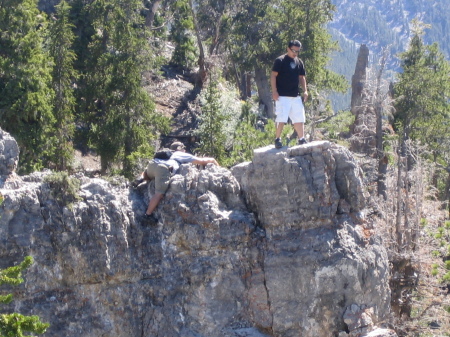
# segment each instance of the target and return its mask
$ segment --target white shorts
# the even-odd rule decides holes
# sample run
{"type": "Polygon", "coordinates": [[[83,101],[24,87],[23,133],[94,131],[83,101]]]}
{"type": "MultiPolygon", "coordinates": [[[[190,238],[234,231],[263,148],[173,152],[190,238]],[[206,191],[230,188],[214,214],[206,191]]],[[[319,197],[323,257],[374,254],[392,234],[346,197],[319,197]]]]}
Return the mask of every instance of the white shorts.
{"type": "Polygon", "coordinates": [[[275,110],[276,116],[276,123],[287,123],[289,117],[293,123],[305,123],[305,111],[302,100],[300,96],[294,97],[280,96],[276,102],[275,100],[276,112],[275,110]]]}

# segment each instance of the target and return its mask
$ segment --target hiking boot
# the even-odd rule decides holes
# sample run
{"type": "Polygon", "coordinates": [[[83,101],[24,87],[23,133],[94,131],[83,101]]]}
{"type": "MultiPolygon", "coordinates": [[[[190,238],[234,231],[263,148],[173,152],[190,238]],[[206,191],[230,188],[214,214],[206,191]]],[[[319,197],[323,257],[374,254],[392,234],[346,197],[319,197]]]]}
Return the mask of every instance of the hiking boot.
{"type": "Polygon", "coordinates": [[[145,214],[143,215],[141,220],[142,224],[149,225],[153,225],[151,226],[157,225],[158,221],[158,220],[153,213],[151,214],[145,214]]]}
{"type": "Polygon", "coordinates": [[[132,184],[133,189],[134,188],[136,188],[145,180],[143,179],[145,178],[141,177],[135,180],[134,181],[132,184]]]}
{"type": "Polygon", "coordinates": [[[297,143],[298,145],[302,145],[308,143],[306,139],[303,137],[299,139],[298,139],[297,143]]]}
{"type": "Polygon", "coordinates": [[[279,149],[283,146],[280,138],[276,138],[275,141],[275,148],[278,149],[279,149]]]}

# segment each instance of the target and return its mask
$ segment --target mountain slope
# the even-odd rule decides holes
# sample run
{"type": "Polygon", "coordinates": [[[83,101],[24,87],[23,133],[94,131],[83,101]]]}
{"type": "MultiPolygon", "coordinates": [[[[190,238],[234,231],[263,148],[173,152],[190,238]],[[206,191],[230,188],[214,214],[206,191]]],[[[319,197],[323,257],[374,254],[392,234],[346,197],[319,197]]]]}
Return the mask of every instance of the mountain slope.
{"type": "Polygon", "coordinates": [[[416,18],[426,24],[430,24],[431,28],[425,30],[424,40],[428,44],[438,42],[440,47],[446,55],[450,56],[450,47],[449,24],[450,8],[447,0],[332,0],[337,9],[334,20],[329,27],[341,33],[349,40],[359,44],[365,43],[374,53],[380,52],[382,48],[390,45],[392,56],[406,48],[411,34],[411,21],[416,18]]]}
{"type": "MultiPolygon", "coordinates": [[[[334,19],[329,25],[329,32],[339,43],[341,51],[334,54],[330,66],[332,70],[345,76],[350,83],[355,67],[358,50],[361,44],[366,44],[370,52],[370,65],[377,65],[383,53],[383,48],[387,48],[389,52],[386,72],[386,76],[393,80],[395,72],[401,71],[398,54],[406,50],[412,33],[412,26],[411,21],[415,18],[427,25],[432,26],[424,31],[424,40],[426,44],[438,43],[440,48],[446,56],[450,59],[450,40],[449,27],[450,7],[445,5],[449,0],[333,0],[336,10],[334,19]]],[[[349,109],[350,101],[350,93],[345,94],[335,94],[330,96],[335,111],[349,109]]]]}

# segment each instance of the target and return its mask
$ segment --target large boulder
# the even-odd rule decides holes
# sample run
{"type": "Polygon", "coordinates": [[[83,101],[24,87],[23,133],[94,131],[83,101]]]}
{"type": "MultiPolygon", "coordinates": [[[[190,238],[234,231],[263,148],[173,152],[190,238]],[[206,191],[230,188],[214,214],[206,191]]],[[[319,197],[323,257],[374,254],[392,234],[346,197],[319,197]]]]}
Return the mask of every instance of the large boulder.
{"type": "MultiPolygon", "coordinates": [[[[255,318],[262,318],[255,323],[272,331],[277,336],[336,336],[339,330],[349,330],[343,319],[346,307],[356,303],[371,308],[374,314],[372,318],[375,323],[389,312],[390,292],[388,284],[389,272],[387,255],[380,242],[365,225],[363,210],[364,198],[359,168],[350,153],[344,148],[328,142],[314,142],[306,145],[276,150],[271,147],[255,150],[254,161],[236,166],[231,170],[240,183],[247,201],[266,233],[259,272],[263,273],[269,306],[265,307],[249,302],[255,318]]],[[[250,293],[260,286],[256,278],[254,283],[250,282],[250,293]]]]}
{"type": "Polygon", "coordinates": [[[19,183],[4,183],[0,191],[4,198],[0,213],[0,269],[17,263],[27,255],[32,255],[36,261],[25,274],[25,283],[16,289],[13,304],[2,309],[35,314],[51,324],[46,336],[96,337],[163,336],[229,337],[298,336],[331,337],[349,329],[343,318],[347,308],[353,304],[370,309],[373,324],[389,314],[388,263],[386,253],[378,240],[364,224],[364,199],[358,167],[347,150],[326,141],[279,150],[270,147],[256,150],[253,162],[241,164],[229,170],[210,164],[202,171],[189,164],[182,165],[157,211],[159,224],[149,227],[139,221],[154,190],[154,183],[144,184],[133,191],[123,179],[106,180],[78,175],[65,179],[80,188],[74,193],[49,170],[22,177],[19,183]]]}

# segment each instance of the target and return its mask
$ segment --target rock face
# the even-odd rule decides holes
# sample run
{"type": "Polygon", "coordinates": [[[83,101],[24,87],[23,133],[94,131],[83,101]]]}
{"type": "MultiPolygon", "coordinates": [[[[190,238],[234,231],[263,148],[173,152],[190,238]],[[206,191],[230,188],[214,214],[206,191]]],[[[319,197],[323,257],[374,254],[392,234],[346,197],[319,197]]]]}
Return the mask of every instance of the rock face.
{"type": "Polygon", "coordinates": [[[119,179],[108,181],[88,178],[80,174],[70,178],[80,181],[79,197],[70,202],[60,194],[69,193],[52,182],[52,173],[48,171],[21,177],[2,175],[0,192],[4,199],[0,213],[0,269],[15,264],[30,254],[36,261],[24,275],[25,283],[14,290],[15,299],[10,306],[2,309],[37,315],[51,324],[45,336],[98,337],[162,336],[167,337],[297,336],[331,337],[350,331],[344,320],[344,314],[351,305],[368,308],[374,325],[389,313],[388,263],[386,253],[378,240],[364,225],[364,198],[358,168],[348,150],[327,142],[315,142],[307,145],[276,150],[271,147],[256,150],[253,162],[241,164],[229,170],[211,165],[202,170],[185,164],[172,179],[171,185],[157,212],[160,222],[154,227],[143,226],[138,222],[154,189],[153,183],[141,185],[135,190],[128,187],[128,182],[119,179]]]}
{"type": "Polygon", "coordinates": [[[366,71],[368,64],[369,50],[366,45],[362,44],[359,50],[357,61],[355,68],[355,72],[352,78],[351,112],[355,117],[354,123],[350,127],[350,131],[353,136],[350,140],[350,149],[354,152],[358,152],[365,153],[372,156],[376,154],[376,134],[374,130],[376,130],[376,116],[370,96],[367,89],[367,76],[366,71]]]}
{"type": "Polygon", "coordinates": [[[339,330],[348,329],[342,318],[346,306],[355,303],[364,304],[374,310],[374,316],[379,318],[388,312],[389,287],[384,281],[389,278],[386,253],[364,227],[362,214],[364,199],[358,167],[347,150],[327,142],[314,142],[282,151],[275,150],[271,147],[256,150],[253,162],[236,166],[231,170],[240,182],[248,203],[265,231],[266,235],[261,266],[263,270],[268,300],[267,319],[255,322],[260,326],[270,328],[276,336],[333,336],[339,330]]]}
{"type": "Polygon", "coordinates": [[[12,174],[16,170],[18,162],[19,156],[19,148],[14,138],[8,133],[0,129],[0,176],[4,176],[12,174]]]}
{"type": "Polygon", "coordinates": [[[366,70],[368,66],[369,48],[364,44],[362,44],[359,49],[355,71],[352,77],[352,87],[351,106],[351,110],[354,115],[357,115],[363,102],[363,91],[365,86],[366,80],[366,70]]]}

